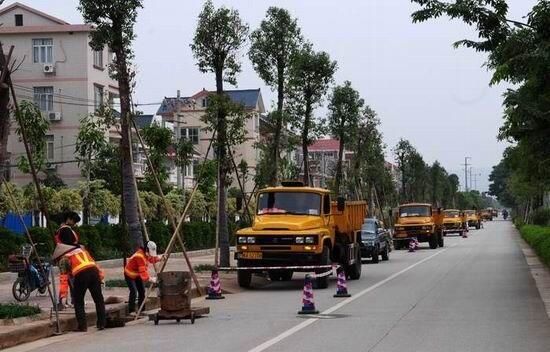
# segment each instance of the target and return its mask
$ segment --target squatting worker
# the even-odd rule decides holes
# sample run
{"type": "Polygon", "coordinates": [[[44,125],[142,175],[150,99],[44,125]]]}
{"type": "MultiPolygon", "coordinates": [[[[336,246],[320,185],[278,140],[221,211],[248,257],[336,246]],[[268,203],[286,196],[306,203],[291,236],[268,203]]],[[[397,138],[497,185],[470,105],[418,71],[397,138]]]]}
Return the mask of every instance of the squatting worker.
{"type": "MultiPolygon", "coordinates": [[[[73,211],[68,211],[63,214],[63,222],[57,231],[54,238],[56,244],[62,243],[68,245],[77,245],[79,242],[79,234],[72,228],[81,220],[79,215],[73,211]]],[[[61,260],[59,264],[61,273],[59,277],[59,294],[58,305],[61,310],[66,306],[62,303],[68,299],[69,290],[71,294],[71,302],[74,301],[73,295],[73,279],[70,275],[70,270],[66,270],[69,263],[65,260],[61,260]]]]}
{"type": "Polygon", "coordinates": [[[104,330],[106,323],[106,317],[104,300],[101,289],[101,285],[103,278],[103,273],[92,257],[89,252],[79,245],[68,245],[62,243],[57,244],[52,258],[56,261],[65,260],[69,264],[70,274],[74,279],[74,284],[73,293],[75,313],[78,325],[77,331],[87,331],[87,322],[84,305],[84,299],[86,291],[89,290],[95,304],[97,319],[96,327],[100,330],[104,330]]]}
{"type": "Polygon", "coordinates": [[[131,313],[136,311],[136,295],[138,302],[138,307],[140,307],[145,298],[145,292],[144,283],[150,281],[156,284],[156,277],[150,277],[148,271],[148,263],[155,264],[164,258],[163,256],[159,257],[156,252],[156,244],[152,241],[148,241],[146,247],[138,247],[135,253],[128,260],[124,270],[125,279],[129,289],[129,297],[128,304],[129,312],[131,313]]]}

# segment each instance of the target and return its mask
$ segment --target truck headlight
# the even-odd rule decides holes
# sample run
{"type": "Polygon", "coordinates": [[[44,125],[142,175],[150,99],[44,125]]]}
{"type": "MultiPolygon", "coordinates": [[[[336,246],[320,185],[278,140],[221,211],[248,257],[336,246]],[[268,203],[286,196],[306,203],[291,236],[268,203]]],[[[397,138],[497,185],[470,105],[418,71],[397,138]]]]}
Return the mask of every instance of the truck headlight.
{"type": "Polygon", "coordinates": [[[237,239],[239,244],[243,244],[247,242],[247,238],[245,237],[238,237],[238,239],[237,239]]]}
{"type": "Polygon", "coordinates": [[[304,242],[304,237],[296,237],[295,240],[296,243],[299,244],[303,244],[304,242]]]}
{"type": "Polygon", "coordinates": [[[247,243],[252,244],[256,243],[255,242],[255,237],[248,237],[247,239],[247,243]]]}
{"type": "Polygon", "coordinates": [[[305,243],[308,244],[313,244],[315,240],[316,239],[312,236],[307,236],[309,237],[305,237],[305,243]]]}

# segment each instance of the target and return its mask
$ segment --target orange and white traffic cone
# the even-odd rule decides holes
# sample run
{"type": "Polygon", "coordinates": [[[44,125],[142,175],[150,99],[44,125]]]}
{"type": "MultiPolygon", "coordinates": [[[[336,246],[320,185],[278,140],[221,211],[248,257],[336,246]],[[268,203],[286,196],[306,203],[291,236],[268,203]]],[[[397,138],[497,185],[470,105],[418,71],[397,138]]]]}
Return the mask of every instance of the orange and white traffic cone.
{"type": "Polygon", "coordinates": [[[315,307],[314,300],[312,279],[310,275],[306,274],[304,281],[303,293],[302,304],[302,310],[297,313],[299,314],[318,314],[319,312],[315,307]]]}
{"type": "Polygon", "coordinates": [[[409,247],[408,251],[410,252],[414,252],[417,248],[417,242],[416,238],[411,238],[409,241],[409,247]]]}
{"type": "Polygon", "coordinates": [[[468,230],[464,229],[462,231],[462,238],[467,238],[468,236],[468,230]]]}
{"type": "Polygon", "coordinates": [[[338,272],[337,279],[337,290],[336,294],[332,297],[351,297],[351,294],[348,293],[347,287],[345,270],[342,267],[338,267],[337,272],[338,272]]]}
{"type": "Polygon", "coordinates": [[[221,286],[219,275],[217,270],[212,270],[210,286],[208,289],[208,295],[205,299],[211,300],[220,299],[226,298],[222,295],[221,286]]]}

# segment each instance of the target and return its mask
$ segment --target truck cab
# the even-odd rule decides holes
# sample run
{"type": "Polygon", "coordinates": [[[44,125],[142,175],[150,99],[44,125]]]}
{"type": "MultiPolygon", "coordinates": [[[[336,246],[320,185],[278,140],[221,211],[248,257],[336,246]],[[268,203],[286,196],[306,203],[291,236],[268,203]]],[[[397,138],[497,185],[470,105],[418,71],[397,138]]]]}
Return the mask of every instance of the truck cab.
{"type": "Polygon", "coordinates": [[[442,229],[442,215],[441,209],[434,209],[431,204],[423,203],[410,203],[400,205],[397,210],[393,241],[395,249],[406,248],[410,239],[415,238],[420,242],[428,242],[431,249],[435,249],[439,246],[443,248],[444,244],[442,229]]]}
{"type": "MultiPolygon", "coordinates": [[[[252,273],[267,272],[271,280],[282,281],[290,280],[294,271],[313,272],[326,272],[327,268],[311,269],[295,268],[305,266],[328,266],[334,262],[340,264],[352,279],[359,279],[361,270],[361,265],[359,245],[361,224],[366,215],[366,202],[346,202],[342,199],[332,203],[329,191],[321,188],[305,187],[299,182],[289,182],[277,187],[269,187],[258,192],[256,204],[257,204],[252,226],[238,231],[235,257],[239,267],[259,267],[268,269],[238,270],[238,282],[241,287],[249,287],[252,273]]],[[[316,279],[317,287],[324,288],[328,286],[328,275],[316,279]]]]}
{"type": "Polygon", "coordinates": [[[476,229],[480,229],[481,225],[481,220],[479,214],[476,210],[465,210],[464,213],[466,226],[469,228],[470,227],[475,227],[476,229]]]}

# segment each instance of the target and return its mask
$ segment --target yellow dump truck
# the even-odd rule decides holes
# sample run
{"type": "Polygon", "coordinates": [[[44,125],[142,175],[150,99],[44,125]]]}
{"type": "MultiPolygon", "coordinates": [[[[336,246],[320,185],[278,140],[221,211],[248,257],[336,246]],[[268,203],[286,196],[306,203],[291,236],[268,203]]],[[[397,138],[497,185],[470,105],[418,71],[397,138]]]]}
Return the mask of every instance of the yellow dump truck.
{"type": "MultiPolygon", "coordinates": [[[[272,280],[284,281],[292,279],[293,272],[325,272],[331,269],[321,268],[313,270],[309,268],[295,268],[303,266],[320,266],[338,263],[344,268],[350,279],[359,279],[361,275],[361,262],[359,241],[361,241],[360,231],[363,220],[367,214],[367,204],[363,201],[346,202],[342,197],[332,203],[329,191],[321,188],[305,187],[299,182],[283,182],[282,186],[263,189],[257,195],[257,207],[251,227],[242,229],[237,232],[237,243],[235,256],[238,267],[252,267],[260,269],[237,271],[238,283],[241,287],[250,287],[252,273],[267,272],[272,280]]],[[[328,276],[316,277],[316,285],[319,289],[328,287],[328,276]]]]}
{"type": "Polygon", "coordinates": [[[493,210],[492,208],[488,208],[481,211],[481,219],[484,220],[492,221],[493,219],[493,210]]]}
{"type": "Polygon", "coordinates": [[[439,246],[444,247],[444,239],[442,229],[443,217],[441,209],[435,208],[430,204],[422,203],[409,203],[401,205],[396,209],[393,241],[395,249],[399,249],[407,247],[408,243],[411,238],[416,238],[420,242],[428,242],[431,249],[435,249],[439,246]]]}
{"type": "Polygon", "coordinates": [[[460,210],[454,209],[445,209],[443,212],[443,216],[442,231],[444,235],[455,233],[461,235],[464,230],[464,226],[463,217],[460,210]]]}
{"type": "Polygon", "coordinates": [[[464,221],[466,225],[467,228],[471,227],[475,227],[476,229],[480,229],[481,225],[481,219],[479,213],[475,210],[465,210],[464,213],[464,221]]]}

